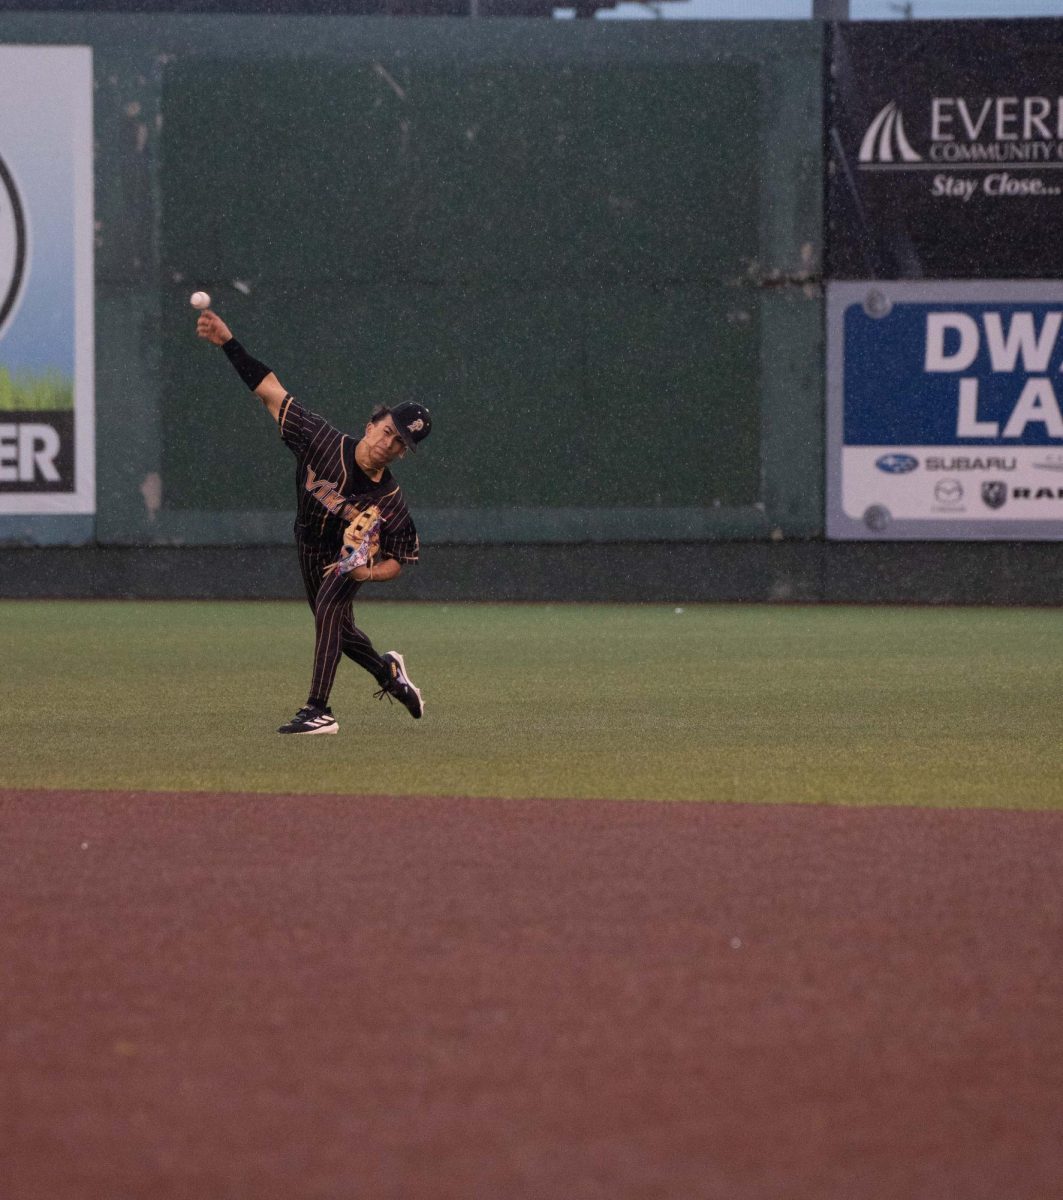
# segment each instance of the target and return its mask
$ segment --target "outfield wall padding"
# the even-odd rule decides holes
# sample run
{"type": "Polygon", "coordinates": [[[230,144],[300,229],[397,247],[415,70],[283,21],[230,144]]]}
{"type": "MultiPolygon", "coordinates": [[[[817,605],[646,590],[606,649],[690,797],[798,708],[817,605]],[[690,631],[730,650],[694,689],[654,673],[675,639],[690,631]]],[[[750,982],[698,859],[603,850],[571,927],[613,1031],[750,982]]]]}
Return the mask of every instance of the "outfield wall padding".
{"type": "MultiPolygon", "coordinates": [[[[108,545],[281,543],[290,535],[291,462],[221,356],[194,339],[188,292],[206,287],[245,343],[303,399],[342,426],[359,429],[373,402],[417,396],[434,410],[434,437],[405,478],[425,541],[469,543],[607,542],[816,535],[821,528],[822,352],[820,299],[822,26],[809,22],[579,22],[42,13],[0,13],[0,42],[89,44],[95,69],[98,512],[94,528],[72,533],[108,545]]],[[[0,519],[0,541],[62,541],[54,518],[0,519]]]]}
{"type": "MultiPolygon", "coordinates": [[[[439,545],[427,549],[421,566],[409,568],[393,583],[365,588],[357,603],[381,600],[675,603],[714,602],[1058,606],[1063,600],[1063,559],[1050,543],[828,543],[812,539],[788,542],[715,540],[710,542],[612,545],[439,545]]],[[[304,599],[292,547],[73,547],[0,549],[0,598],[171,599],[304,599]]]]}

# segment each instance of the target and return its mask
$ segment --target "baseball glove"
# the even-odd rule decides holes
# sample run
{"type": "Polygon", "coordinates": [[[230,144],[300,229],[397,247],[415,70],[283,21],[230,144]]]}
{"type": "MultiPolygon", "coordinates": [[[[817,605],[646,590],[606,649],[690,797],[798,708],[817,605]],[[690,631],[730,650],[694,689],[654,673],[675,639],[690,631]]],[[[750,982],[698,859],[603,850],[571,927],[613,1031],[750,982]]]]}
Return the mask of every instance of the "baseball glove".
{"type": "Polygon", "coordinates": [[[342,575],[371,562],[379,550],[379,534],[381,522],[379,509],[375,506],[369,506],[358,513],[348,524],[344,533],[343,545],[339,559],[325,568],[325,573],[333,572],[342,575]]]}

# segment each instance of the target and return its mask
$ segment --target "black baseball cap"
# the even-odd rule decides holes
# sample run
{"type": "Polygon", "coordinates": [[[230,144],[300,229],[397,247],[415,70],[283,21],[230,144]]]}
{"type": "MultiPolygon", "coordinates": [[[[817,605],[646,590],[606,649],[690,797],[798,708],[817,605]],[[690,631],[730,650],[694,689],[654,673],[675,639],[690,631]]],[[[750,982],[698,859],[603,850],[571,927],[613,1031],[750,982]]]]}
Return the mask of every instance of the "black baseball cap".
{"type": "Polygon", "coordinates": [[[428,436],[431,430],[431,418],[428,409],[419,403],[410,401],[401,403],[387,410],[393,421],[397,431],[407,448],[414,452],[418,443],[428,436]]]}

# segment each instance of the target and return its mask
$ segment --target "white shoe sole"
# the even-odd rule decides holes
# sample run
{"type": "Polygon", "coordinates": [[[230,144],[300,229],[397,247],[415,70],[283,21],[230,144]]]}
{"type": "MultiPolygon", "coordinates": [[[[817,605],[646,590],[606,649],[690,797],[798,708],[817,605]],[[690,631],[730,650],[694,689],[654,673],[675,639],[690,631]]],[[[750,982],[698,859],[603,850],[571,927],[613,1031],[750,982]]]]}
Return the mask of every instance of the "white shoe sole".
{"type": "Polygon", "coordinates": [[[413,685],[406,672],[403,656],[397,652],[389,651],[385,655],[395,660],[398,664],[402,679],[407,686],[414,692],[417,697],[420,708],[420,712],[415,719],[420,719],[423,715],[425,707],[420,689],[413,685]]]}

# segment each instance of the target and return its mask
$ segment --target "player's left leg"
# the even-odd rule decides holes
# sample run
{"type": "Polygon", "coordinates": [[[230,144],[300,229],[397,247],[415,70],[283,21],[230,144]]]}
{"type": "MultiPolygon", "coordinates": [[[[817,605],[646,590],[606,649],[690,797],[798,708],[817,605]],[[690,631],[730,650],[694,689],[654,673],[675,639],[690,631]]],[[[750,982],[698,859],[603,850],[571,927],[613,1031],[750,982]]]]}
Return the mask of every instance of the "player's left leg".
{"type": "Polygon", "coordinates": [[[380,655],[373,646],[368,636],[354,623],[353,604],[344,623],[343,652],[372,675],[381,687],[376,694],[378,699],[386,695],[401,702],[415,718],[421,718],[424,706],[421,692],[408,677],[402,656],[396,652],[390,651],[380,655]]]}
{"type": "Polygon", "coordinates": [[[423,715],[424,703],[421,691],[408,676],[403,656],[396,651],[389,651],[382,656],[388,673],[376,698],[383,698],[386,694],[390,700],[394,698],[404,705],[414,718],[418,719],[423,715]]]}
{"type": "Polygon", "coordinates": [[[354,620],[352,608],[348,608],[342,627],[342,652],[370,674],[382,686],[389,672],[383,657],[375,650],[368,635],[357,626],[354,620]]]}

